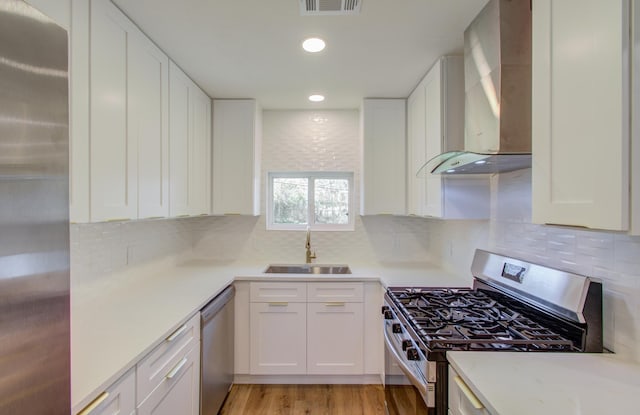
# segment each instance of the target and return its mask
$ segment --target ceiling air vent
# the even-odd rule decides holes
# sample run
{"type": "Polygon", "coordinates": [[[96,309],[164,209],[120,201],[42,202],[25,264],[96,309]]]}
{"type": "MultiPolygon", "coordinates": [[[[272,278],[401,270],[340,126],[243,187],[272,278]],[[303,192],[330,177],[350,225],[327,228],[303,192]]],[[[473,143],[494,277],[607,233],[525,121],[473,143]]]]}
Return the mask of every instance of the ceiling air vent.
{"type": "Polygon", "coordinates": [[[302,16],[323,15],[350,15],[359,14],[362,0],[300,0],[300,12],[302,16]]]}

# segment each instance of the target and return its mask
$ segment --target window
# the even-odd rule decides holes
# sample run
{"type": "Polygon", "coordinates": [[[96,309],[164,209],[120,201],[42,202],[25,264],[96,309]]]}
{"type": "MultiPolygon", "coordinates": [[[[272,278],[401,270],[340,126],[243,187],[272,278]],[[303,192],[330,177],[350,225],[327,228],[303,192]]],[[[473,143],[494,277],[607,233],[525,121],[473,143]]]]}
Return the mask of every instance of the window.
{"type": "Polygon", "coordinates": [[[269,173],[268,177],[267,214],[267,229],[280,230],[303,230],[309,227],[313,230],[354,230],[352,193],[353,185],[353,173],[307,172],[296,172],[294,173],[269,173]]]}

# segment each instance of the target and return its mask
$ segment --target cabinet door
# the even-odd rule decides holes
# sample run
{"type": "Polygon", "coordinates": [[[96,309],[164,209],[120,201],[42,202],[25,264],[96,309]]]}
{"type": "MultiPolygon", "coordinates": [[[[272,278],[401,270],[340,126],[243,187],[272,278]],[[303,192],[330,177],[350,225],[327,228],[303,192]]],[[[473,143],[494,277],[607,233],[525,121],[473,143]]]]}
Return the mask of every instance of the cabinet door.
{"type": "Polygon", "coordinates": [[[209,214],[211,211],[211,101],[209,97],[194,85],[194,88],[191,95],[193,133],[190,137],[191,144],[190,147],[192,152],[191,157],[192,162],[190,166],[191,171],[190,176],[191,184],[190,188],[193,189],[191,196],[191,214],[196,215],[209,214]]]}
{"type": "MultiPolygon", "coordinates": [[[[424,84],[425,92],[425,123],[426,159],[429,160],[443,152],[442,106],[442,68],[441,61],[438,61],[429,72],[425,78],[424,84]]],[[[443,217],[442,198],[442,179],[440,175],[427,174],[426,179],[424,195],[424,211],[426,215],[437,217],[443,217]]]]}
{"type": "Polygon", "coordinates": [[[328,302],[326,303],[308,303],[307,374],[331,374],[336,375],[363,374],[363,303],[328,302]]]}
{"type": "Polygon", "coordinates": [[[250,372],[254,375],[277,374],[306,374],[306,303],[289,303],[283,302],[281,303],[250,303],[250,329],[251,333],[250,356],[250,372]]]}
{"type": "Polygon", "coordinates": [[[135,403],[135,370],[132,369],[126,374],[121,377],[118,381],[86,407],[77,414],[79,415],[134,415],[136,410],[135,403]]]}
{"type": "Polygon", "coordinates": [[[407,100],[408,138],[408,161],[409,166],[407,178],[408,188],[408,193],[407,197],[409,214],[421,216],[425,214],[424,209],[424,198],[426,173],[422,174],[418,177],[415,175],[427,160],[426,156],[425,137],[426,116],[425,105],[425,92],[424,83],[420,83],[407,100]]]}
{"type": "Polygon", "coordinates": [[[213,144],[214,148],[213,179],[213,214],[238,214],[255,215],[260,213],[255,209],[259,195],[255,185],[259,185],[259,179],[255,176],[260,174],[256,161],[261,156],[255,152],[259,144],[259,134],[256,130],[256,121],[258,117],[258,110],[255,100],[214,100],[214,125],[213,144]]]}
{"type": "Polygon", "coordinates": [[[533,196],[533,222],[538,223],[560,224],[612,230],[624,230],[628,228],[629,182],[628,62],[629,34],[627,1],[569,0],[564,1],[536,0],[533,4],[532,94],[533,196]]]}
{"type": "Polygon", "coordinates": [[[365,99],[361,108],[363,143],[363,159],[361,210],[361,215],[386,214],[397,214],[402,215],[406,213],[406,101],[402,99],[365,99]]]}
{"type": "Polygon", "coordinates": [[[93,0],[91,4],[91,47],[90,56],[91,70],[90,173],[91,221],[101,221],[119,219],[133,219],[137,217],[137,136],[128,134],[127,127],[127,39],[129,34],[138,29],[108,0],[93,0]]]}
{"type": "Polygon", "coordinates": [[[195,347],[173,368],[164,377],[164,381],[138,408],[137,415],[199,415],[200,371],[200,351],[199,347],[195,347]]]}
{"type": "Polygon", "coordinates": [[[170,92],[169,101],[170,105],[169,112],[170,122],[169,149],[170,153],[169,168],[170,187],[169,185],[170,199],[169,211],[171,217],[182,216],[190,215],[190,171],[189,167],[193,151],[190,147],[191,142],[189,138],[192,133],[191,96],[192,91],[190,79],[171,61],[169,74],[170,78],[169,83],[170,92]]]}
{"type": "Polygon", "coordinates": [[[70,116],[70,159],[69,174],[70,186],[69,190],[70,204],[70,222],[85,223],[90,221],[90,140],[90,103],[89,99],[90,75],[89,69],[90,31],[90,6],[88,2],[81,0],[72,0],[70,9],[72,30],[69,34],[70,71],[73,75],[69,80],[70,116]]]}
{"type": "Polygon", "coordinates": [[[138,218],[165,217],[169,215],[169,166],[168,79],[169,58],[141,33],[136,36],[130,36],[129,45],[128,98],[128,129],[130,137],[135,137],[138,144],[138,218]]]}

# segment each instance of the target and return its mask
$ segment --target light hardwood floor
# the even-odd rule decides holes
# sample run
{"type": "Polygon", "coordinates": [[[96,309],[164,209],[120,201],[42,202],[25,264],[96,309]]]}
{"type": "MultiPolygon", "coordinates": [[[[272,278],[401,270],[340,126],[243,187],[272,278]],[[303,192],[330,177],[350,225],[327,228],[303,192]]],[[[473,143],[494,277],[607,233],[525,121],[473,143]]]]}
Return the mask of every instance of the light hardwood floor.
{"type": "Polygon", "coordinates": [[[384,391],[382,385],[234,385],[219,415],[297,415],[301,414],[324,415],[384,415],[384,391]]]}

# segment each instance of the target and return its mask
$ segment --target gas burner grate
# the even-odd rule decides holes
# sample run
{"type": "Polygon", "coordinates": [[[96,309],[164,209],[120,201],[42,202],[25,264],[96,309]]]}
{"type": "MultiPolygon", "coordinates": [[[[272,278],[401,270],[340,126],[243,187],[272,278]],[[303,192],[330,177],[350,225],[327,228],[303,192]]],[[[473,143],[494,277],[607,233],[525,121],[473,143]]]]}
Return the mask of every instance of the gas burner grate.
{"type": "Polygon", "coordinates": [[[574,346],[572,342],[499,302],[481,291],[469,289],[440,289],[408,289],[388,290],[390,296],[400,309],[426,346],[432,350],[502,350],[535,351],[541,350],[564,351],[573,350],[574,346]]]}

